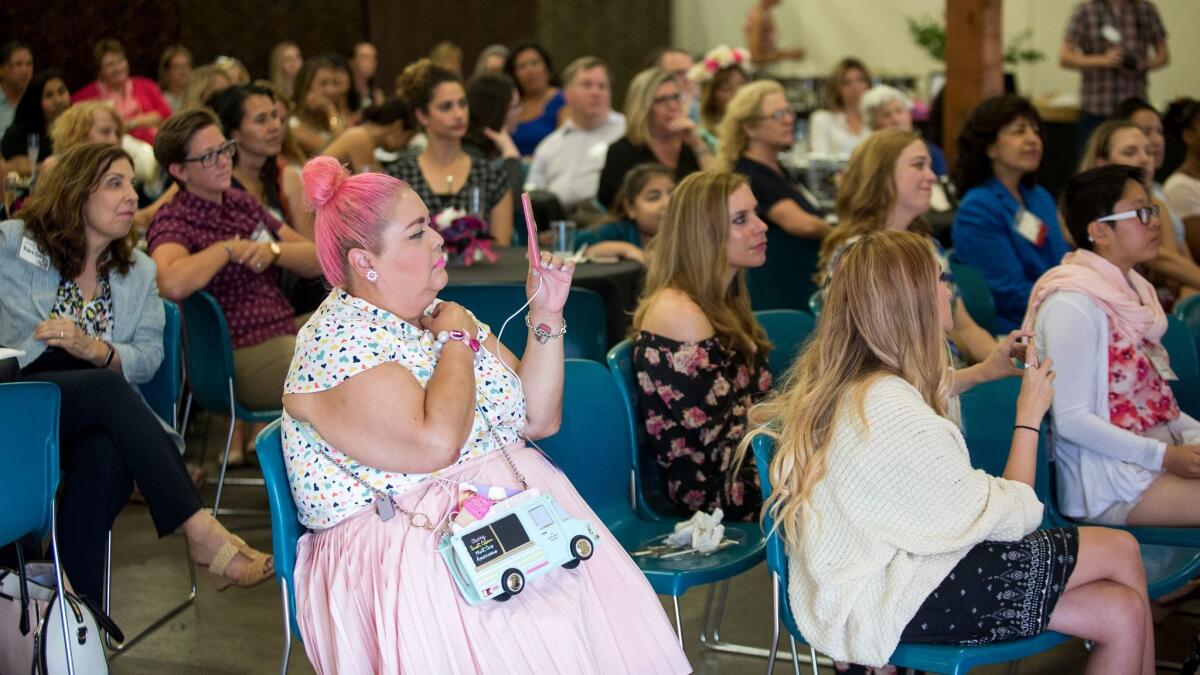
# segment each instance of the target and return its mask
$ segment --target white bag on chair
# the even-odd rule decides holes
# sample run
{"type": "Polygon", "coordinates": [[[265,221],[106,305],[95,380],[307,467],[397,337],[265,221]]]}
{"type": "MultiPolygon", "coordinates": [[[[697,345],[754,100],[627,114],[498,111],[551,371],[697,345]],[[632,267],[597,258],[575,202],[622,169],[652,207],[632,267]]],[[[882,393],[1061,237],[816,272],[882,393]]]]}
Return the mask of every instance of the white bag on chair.
{"type": "Polygon", "coordinates": [[[57,602],[64,597],[68,600],[68,625],[75,674],[80,675],[105,675],[109,672],[98,621],[92,610],[70,591],[60,595],[54,587],[54,569],[51,563],[31,563],[25,566],[29,601],[29,633],[23,636],[19,630],[22,611],[20,576],[12,570],[0,569],[0,675],[58,675],[68,673],[61,624],[57,602]]]}

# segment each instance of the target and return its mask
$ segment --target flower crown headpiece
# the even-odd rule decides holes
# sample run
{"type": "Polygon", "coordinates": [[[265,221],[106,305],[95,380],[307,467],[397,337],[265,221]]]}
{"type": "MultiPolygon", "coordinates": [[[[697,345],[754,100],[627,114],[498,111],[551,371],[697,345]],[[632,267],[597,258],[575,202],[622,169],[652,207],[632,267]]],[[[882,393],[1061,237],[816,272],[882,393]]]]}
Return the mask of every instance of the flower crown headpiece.
{"type": "Polygon", "coordinates": [[[689,70],[687,76],[689,80],[698,83],[710,81],[718,71],[733,66],[740,66],[748,71],[750,64],[750,54],[747,49],[740,47],[732,48],[726,45],[721,45],[706,53],[703,59],[692,66],[689,70]]]}

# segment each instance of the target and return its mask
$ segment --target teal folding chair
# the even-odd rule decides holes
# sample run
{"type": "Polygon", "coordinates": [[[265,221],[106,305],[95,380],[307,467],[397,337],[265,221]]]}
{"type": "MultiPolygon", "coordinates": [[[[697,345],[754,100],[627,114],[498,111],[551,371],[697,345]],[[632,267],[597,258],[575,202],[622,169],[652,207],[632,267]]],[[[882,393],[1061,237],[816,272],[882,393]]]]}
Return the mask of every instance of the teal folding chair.
{"type": "Polygon", "coordinates": [[[1188,364],[1198,361],[1196,355],[1200,348],[1200,295],[1189,297],[1177,302],[1174,311],[1174,320],[1169,324],[1168,331],[1163,340],[1164,345],[1170,354],[1172,366],[1181,379],[1170,383],[1173,392],[1181,409],[1196,418],[1200,418],[1200,373],[1179,371],[1192,371],[1188,364]],[[1192,337],[1192,349],[1188,350],[1181,332],[1181,324],[1192,337]]]}
{"type": "Polygon", "coordinates": [[[812,315],[796,310],[786,310],[781,309],[760,311],[753,313],[756,319],[766,332],[773,346],[768,358],[768,365],[776,387],[794,359],[799,353],[815,327],[815,320],[812,315]]]}
{"type": "MultiPolygon", "coordinates": [[[[606,308],[602,297],[589,289],[571,288],[563,311],[568,330],[564,338],[564,353],[567,358],[582,358],[603,362],[607,346],[606,308]]],[[[455,302],[470,310],[479,320],[488,325],[493,333],[498,333],[507,318],[527,303],[524,284],[504,283],[463,283],[447,285],[439,294],[439,299],[455,302]]],[[[522,358],[529,332],[523,321],[527,310],[523,310],[510,320],[502,336],[502,343],[518,358],[522,358]]]]}
{"type": "MultiPolygon", "coordinates": [[[[977,385],[960,396],[963,432],[973,466],[993,475],[1001,476],[1011,448],[1012,422],[1015,418],[1017,396],[1020,389],[1020,378],[1012,377],[977,385]]],[[[1148,591],[1151,598],[1161,597],[1177,589],[1200,572],[1200,528],[1123,527],[1139,540],[1148,582],[1148,591]]],[[[1039,443],[1034,491],[1045,506],[1043,528],[1081,525],[1062,515],[1057,506],[1056,477],[1045,439],[1048,435],[1049,424],[1044,424],[1039,443]]]]}
{"type": "Polygon", "coordinates": [[[807,310],[809,297],[818,289],[813,277],[818,269],[820,242],[816,240],[803,239],[789,234],[777,227],[770,227],[767,232],[767,261],[763,266],[747,270],[746,279],[753,310],[784,309],[807,310]]]}
{"type": "Polygon", "coordinates": [[[1198,350],[1200,350],[1200,295],[1195,295],[1178,301],[1174,308],[1174,315],[1182,321],[1187,327],[1193,338],[1198,350]]]}
{"type": "Polygon", "coordinates": [[[269,505],[276,579],[279,585],[283,615],[284,650],[280,675],[286,675],[290,658],[293,636],[298,643],[302,641],[295,615],[294,570],[296,562],[297,541],[307,530],[300,524],[283,458],[280,421],[276,419],[257,436],[256,447],[265,482],[269,505]]]}
{"type": "MultiPolygon", "coordinates": [[[[954,675],[960,675],[978,666],[1019,660],[1052,648],[1066,641],[1069,637],[1050,631],[1031,638],[983,646],[935,645],[900,644],[888,662],[900,667],[954,675]]],[[[797,640],[808,645],[795,622],[788,594],[788,561],[784,543],[771,517],[764,520],[764,528],[767,532],[767,563],[773,578],[773,591],[776,609],[773,638],[767,673],[773,672],[781,620],[792,641],[793,668],[797,675],[801,672],[795,648],[797,640]]],[[[754,457],[759,471],[764,500],[772,493],[769,468],[774,452],[774,443],[768,436],[758,435],[752,442],[754,457]]],[[[814,675],[818,675],[816,651],[809,644],[809,659],[814,675]]]]}
{"type": "MultiPolygon", "coordinates": [[[[60,478],[59,420],[60,392],[56,384],[42,382],[0,383],[0,460],[5,468],[0,473],[0,492],[5,498],[4,508],[0,509],[0,545],[12,543],[28,535],[35,535],[40,539],[50,532],[56,587],[65,588],[59,557],[54,499],[60,478]]],[[[62,635],[69,635],[67,614],[69,602],[57,602],[62,635]]],[[[68,673],[73,675],[75,670],[70,641],[66,640],[64,644],[68,673]]],[[[34,610],[31,606],[28,610],[31,630],[34,610]]],[[[15,630],[15,626],[5,626],[5,630],[15,630]]]]}
{"type": "Polygon", "coordinates": [[[975,322],[990,334],[995,335],[998,329],[998,324],[995,303],[991,290],[982,274],[975,267],[951,260],[950,268],[954,278],[954,282],[962,298],[965,308],[975,322]]]}
{"type": "Polygon", "coordinates": [[[1181,379],[1194,377],[1200,374],[1200,357],[1197,352],[1196,340],[1184,319],[1177,316],[1167,315],[1168,327],[1162,338],[1162,343],[1169,355],[1172,369],[1181,379]]]}
{"type": "MultiPolygon", "coordinates": [[[[538,442],[543,450],[563,471],[619,544],[628,551],[636,551],[672,532],[678,518],[652,519],[638,513],[629,499],[629,477],[637,452],[634,422],[613,377],[603,365],[591,360],[567,359],[566,364],[562,424],[558,434],[538,442]]],[[[675,559],[633,558],[657,594],[672,596],[678,640],[684,642],[678,598],[695,586],[726,581],[763,561],[763,536],[758,524],[726,522],[726,537],[736,540],[737,544],[707,556],[687,556],[675,559]]],[[[710,620],[712,596],[710,592],[702,633],[706,633],[710,620]]]]}
{"type": "Polygon", "coordinates": [[[187,361],[192,395],[196,402],[211,413],[228,413],[229,427],[212,511],[214,515],[261,515],[260,511],[236,509],[220,510],[220,502],[225,484],[238,485],[263,485],[262,479],[248,478],[226,479],[229,456],[236,420],[250,423],[269,422],[281,416],[282,409],[254,410],[245,407],[237,401],[235,394],[235,379],[231,339],[224,315],[214,296],[204,291],[198,291],[183,301],[183,313],[187,337],[187,361]]]}
{"type": "MultiPolygon", "coordinates": [[[[178,406],[182,392],[181,318],[178,305],[168,300],[163,300],[165,316],[163,339],[164,354],[162,363],[151,380],[138,386],[143,397],[151,409],[162,419],[173,427],[178,428],[178,406]]],[[[119,643],[106,631],[105,641],[108,648],[115,652],[121,652],[131,647],[169,621],[193,603],[197,593],[197,578],[195,564],[190,555],[190,549],[185,536],[184,543],[190,579],[190,589],[183,600],[138,633],[119,643]]],[[[111,606],[112,560],[113,539],[111,529],[106,540],[104,586],[104,612],[113,617],[111,606]]]]}

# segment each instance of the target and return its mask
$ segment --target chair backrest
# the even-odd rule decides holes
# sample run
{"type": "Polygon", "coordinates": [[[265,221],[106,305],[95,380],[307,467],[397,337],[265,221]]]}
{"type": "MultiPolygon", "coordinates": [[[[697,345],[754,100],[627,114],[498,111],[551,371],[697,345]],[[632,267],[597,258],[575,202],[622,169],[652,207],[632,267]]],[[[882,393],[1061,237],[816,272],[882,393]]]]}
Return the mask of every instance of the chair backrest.
{"type": "Polygon", "coordinates": [[[558,434],[537,442],[559,468],[560,467],[602,521],[610,527],[635,516],[629,501],[630,472],[636,448],[631,421],[623,396],[610,372],[601,364],[591,360],[567,359],[565,365],[562,423],[558,434]]]}
{"type": "Polygon", "coordinates": [[[796,237],[776,227],[770,227],[767,232],[767,262],[760,267],[749,269],[746,276],[753,310],[782,309],[806,310],[809,298],[818,287],[812,277],[817,272],[820,242],[796,237]]]}
{"type": "Polygon", "coordinates": [[[815,328],[815,320],[813,316],[803,311],[778,309],[755,312],[755,318],[764,329],[773,345],[768,360],[771,373],[776,386],[815,328]]]}
{"type": "MultiPolygon", "coordinates": [[[[571,288],[564,310],[568,331],[564,338],[564,353],[567,358],[582,358],[603,362],[607,344],[606,308],[602,296],[588,289],[571,288]]],[[[499,332],[505,320],[527,301],[524,284],[504,283],[464,283],[447,285],[439,294],[440,299],[458,303],[474,313],[477,318],[488,325],[493,333],[499,332]]],[[[523,354],[528,335],[523,312],[510,321],[502,337],[502,343],[520,359],[523,354]]]]}
{"type": "Polygon", "coordinates": [[[625,404],[634,442],[632,464],[634,475],[634,502],[639,512],[646,516],[659,516],[677,511],[667,496],[665,473],[649,452],[643,424],[643,419],[638,400],[632,354],[633,342],[627,339],[619,343],[608,352],[607,358],[608,368],[625,404]]]}
{"type": "MultiPolygon", "coordinates": [[[[792,634],[799,636],[800,632],[794,621],[794,616],[790,608],[788,589],[788,564],[785,544],[774,526],[774,520],[768,515],[763,518],[763,527],[766,534],[766,559],[769,570],[780,578],[779,595],[781,619],[792,634]]],[[[771,496],[773,489],[770,479],[770,465],[775,449],[774,441],[768,436],[761,434],[754,437],[751,443],[754,459],[760,478],[760,488],[764,502],[771,496]]]]}
{"type": "Polygon", "coordinates": [[[293,574],[296,562],[296,550],[298,539],[306,531],[299,521],[283,457],[280,420],[276,420],[267,426],[257,437],[256,450],[263,475],[269,503],[275,571],[278,581],[286,587],[289,597],[292,634],[300,636],[296,620],[296,605],[293,582],[293,574]]]}
{"type": "Polygon", "coordinates": [[[182,362],[180,309],[174,302],[163,299],[165,317],[163,336],[164,356],[160,367],[151,380],[139,385],[139,390],[153,411],[173,427],[178,427],[177,410],[182,388],[182,362]]]}
{"type": "Polygon", "coordinates": [[[42,382],[0,383],[0,461],[3,465],[0,475],[0,494],[4,494],[4,506],[0,510],[0,545],[8,544],[28,534],[43,536],[49,531],[59,477],[59,429],[60,391],[56,384],[42,382]]]}
{"type": "Polygon", "coordinates": [[[1184,322],[1188,328],[1196,344],[1198,350],[1200,350],[1200,295],[1193,295],[1178,301],[1175,306],[1174,311],[1175,316],[1184,322]]]}
{"type": "MultiPolygon", "coordinates": [[[[1013,426],[1016,415],[1016,403],[1021,385],[1021,377],[1009,377],[1004,379],[978,384],[960,396],[963,435],[973,466],[993,476],[1002,476],[1009,456],[1014,430],[1013,426]]],[[[1034,485],[1035,492],[1045,505],[1055,496],[1051,493],[1052,481],[1048,464],[1046,437],[1048,433],[1048,425],[1043,425],[1043,431],[1039,436],[1037,453],[1039,462],[1034,485]]],[[[1048,507],[1045,520],[1054,521],[1048,507]]]]}
{"type": "Polygon", "coordinates": [[[208,411],[221,412],[231,408],[231,384],[234,372],[230,333],[222,310],[213,296],[206,291],[198,291],[183,301],[183,317],[186,328],[188,376],[192,393],[198,403],[208,411]]]}
{"type": "Polygon", "coordinates": [[[1180,378],[1188,378],[1200,374],[1200,358],[1197,353],[1196,340],[1185,321],[1177,316],[1167,316],[1168,328],[1162,339],[1162,343],[1168,352],[1170,357],[1171,367],[1180,378]]]}
{"type": "Polygon", "coordinates": [[[954,282],[961,295],[965,308],[975,322],[990,334],[996,335],[998,326],[995,303],[991,290],[982,274],[975,268],[969,265],[951,261],[950,266],[954,278],[954,282]]]}

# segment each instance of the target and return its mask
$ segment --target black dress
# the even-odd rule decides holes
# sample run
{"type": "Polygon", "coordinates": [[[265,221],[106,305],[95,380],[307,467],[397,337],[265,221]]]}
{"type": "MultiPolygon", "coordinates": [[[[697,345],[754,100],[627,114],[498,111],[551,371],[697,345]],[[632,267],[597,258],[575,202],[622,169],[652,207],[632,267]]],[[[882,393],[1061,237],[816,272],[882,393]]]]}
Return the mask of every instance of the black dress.
{"type": "MultiPolygon", "coordinates": [[[[647,145],[635,145],[626,138],[621,138],[609,146],[604,167],[601,173],[597,198],[602,205],[611,210],[613,201],[626,173],[635,166],[646,163],[661,163],[647,145]]],[[[676,182],[689,175],[700,170],[698,159],[692,149],[685,144],[681,148],[677,164],[674,171],[676,182]]]]}

